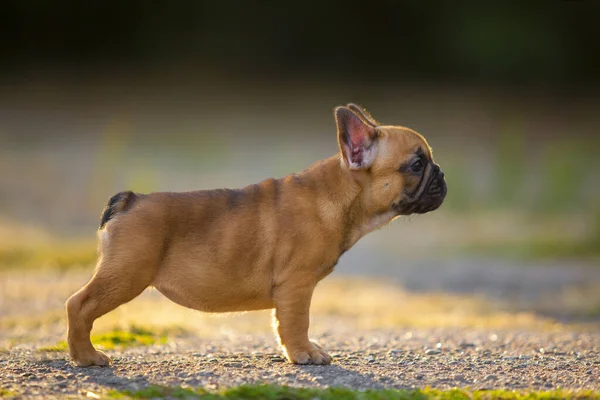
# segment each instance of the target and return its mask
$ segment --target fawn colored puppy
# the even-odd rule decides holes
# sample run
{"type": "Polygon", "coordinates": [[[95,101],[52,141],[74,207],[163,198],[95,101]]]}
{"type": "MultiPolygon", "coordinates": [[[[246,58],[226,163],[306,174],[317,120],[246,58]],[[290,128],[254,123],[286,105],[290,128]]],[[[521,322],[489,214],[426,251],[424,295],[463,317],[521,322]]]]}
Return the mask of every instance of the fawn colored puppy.
{"type": "Polygon", "coordinates": [[[90,340],[90,332],[96,319],[141,294],[145,288],[152,286],[174,302],[186,307],[207,312],[231,312],[274,309],[274,329],[288,361],[299,364],[329,364],[332,359],[326,351],[310,341],[308,335],[311,298],[318,282],[332,272],[341,255],[365,235],[399,216],[432,211],[442,204],[447,191],[443,173],[433,159],[429,145],[421,135],[408,128],[378,124],[363,108],[351,104],[334,109],[340,152],[298,173],[237,189],[204,190],[180,193],[164,192],[145,194],[121,192],[111,198],[102,215],[99,231],[99,260],[91,281],[67,300],[69,354],[78,366],[109,365],[111,359],[95,349],[90,340]]]}

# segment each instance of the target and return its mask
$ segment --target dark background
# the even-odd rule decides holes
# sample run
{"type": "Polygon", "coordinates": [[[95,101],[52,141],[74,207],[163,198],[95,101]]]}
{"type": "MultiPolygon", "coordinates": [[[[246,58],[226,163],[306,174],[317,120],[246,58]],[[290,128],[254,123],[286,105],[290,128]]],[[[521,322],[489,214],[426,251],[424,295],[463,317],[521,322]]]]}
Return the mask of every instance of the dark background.
{"type": "Polygon", "coordinates": [[[135,71],[166,67],[234,74],[238,76],[344,78],[372,81],[411,80],[551,85],[596,85],[600,66],[598,51],[600,3],[591,1],[463,1],[455,2],[433,1],[302,1],[288,2],[266,1],[163,1],[149,3],[144,1],[24,1],[3,1],[0,19],[0,58],[6,71],[17,75],[26,70],[42,71],[50,68],[70,71],[127,70],[135,71]]]}

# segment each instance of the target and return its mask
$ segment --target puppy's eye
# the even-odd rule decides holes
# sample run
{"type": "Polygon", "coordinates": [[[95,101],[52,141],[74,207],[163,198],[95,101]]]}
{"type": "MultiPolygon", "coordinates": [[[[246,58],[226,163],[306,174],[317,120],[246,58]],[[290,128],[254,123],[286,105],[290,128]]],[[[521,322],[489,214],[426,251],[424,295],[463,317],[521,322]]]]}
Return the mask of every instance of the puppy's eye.
{"type": "Polygon", "coordinates": [[[419,173],[423,171],[424,164],[422,160],[418,159],[411,164],[411,169],[414,173],[415,172],[419,173]]]}

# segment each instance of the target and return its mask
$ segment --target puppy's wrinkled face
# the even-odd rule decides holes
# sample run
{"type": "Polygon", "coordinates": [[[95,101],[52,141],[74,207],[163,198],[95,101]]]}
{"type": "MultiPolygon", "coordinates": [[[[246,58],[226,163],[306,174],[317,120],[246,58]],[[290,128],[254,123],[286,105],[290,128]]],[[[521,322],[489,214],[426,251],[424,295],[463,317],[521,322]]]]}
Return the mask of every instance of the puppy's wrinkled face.
{"type": "Polygon", "coordinates": [[[357,179],[361,179],[366,192],[365,201],[374,214],[392,211],[399,215],[407,215],[415,213],[426,213],[437,209],[442,203],[447,192],[444,175],[439,166],[433,160],[430,146],[422,136],[413,130],[403,127],[379,125],[367,112],[353,104],[336,108],[335,113],[338,130],[338,139],[344,163],[348,168],[357,172],[357,179]]]}

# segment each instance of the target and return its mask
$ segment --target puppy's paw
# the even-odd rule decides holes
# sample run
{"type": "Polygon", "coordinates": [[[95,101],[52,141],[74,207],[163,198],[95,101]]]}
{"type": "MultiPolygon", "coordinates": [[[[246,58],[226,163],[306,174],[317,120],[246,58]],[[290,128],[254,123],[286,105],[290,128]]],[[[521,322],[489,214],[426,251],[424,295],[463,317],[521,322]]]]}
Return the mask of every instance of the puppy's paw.
{"type": "Polygon", "coordinates": [[[113,362],[107,355],[100,351],[94,350],[94,352],[91,352],[82,356],[73,357],[73,360],[78,367],[101,366],[108,366],[113,362]]]}
{"type": "Polygon", "coordinates": [[[293,351],[288,351],[287,355],[289,360],[290,361],[295,364],[307,365],[311,364],[318,365],[328,365],[332,362],[332,357],[323,349],[318,345],[311,342],[307,348],[293,351]]]}

